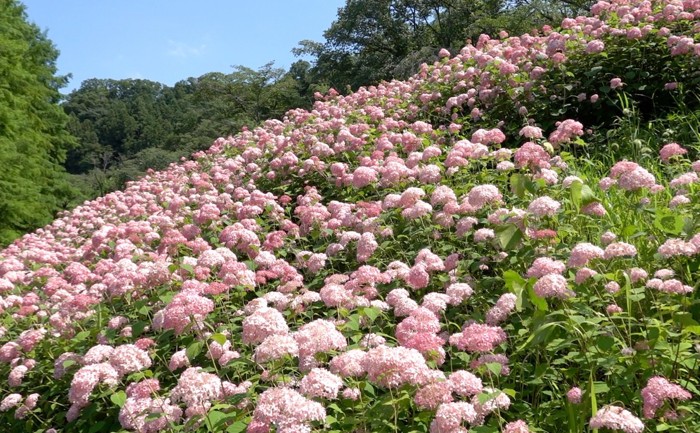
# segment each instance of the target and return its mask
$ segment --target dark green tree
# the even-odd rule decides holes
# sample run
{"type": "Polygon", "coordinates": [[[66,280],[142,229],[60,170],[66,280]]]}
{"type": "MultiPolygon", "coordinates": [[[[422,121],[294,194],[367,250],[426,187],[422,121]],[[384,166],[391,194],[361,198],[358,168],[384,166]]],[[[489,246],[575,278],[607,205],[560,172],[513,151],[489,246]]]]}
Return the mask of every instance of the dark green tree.
{"type": "Polygon", "coordinates": [[[170,87],[149,80],[130,80],[92,79],[84,81],[80,88],[70,93],[63,103],[64,110],[70,117],[69,129],[78,139],[79,145],[70,151],[65,166],[91,198],[123,187],[125,182],[136,179],[149,168],[159,169],[195,151],[205,149],[218,137],[238,133],[243,126],[254,127],[266,119],[280,117],[290,108],[311,107],[314,91],[318,90],[309,73],[310,64],[299,60],[286,72],[270,63],[256,70],[238,65],[232,73],[211,72],[199,77],[181,81],[170,87]]]}
{"type": "Polygon", "coordinates": [[[17,0],[0,0],[0,91],[0,191],[0,244],[5,244],[25,232],[50,222],[55,212],[65,206],[70,199],[72,192],[62,167],[67,151],[75,141],[66,128],[68,118],[59,105],[60,96],[59,89],[67,83],[67,76],[58,76],[55,63],[59,53],[46,34],[28,20],[24,7],[17,0]]]}

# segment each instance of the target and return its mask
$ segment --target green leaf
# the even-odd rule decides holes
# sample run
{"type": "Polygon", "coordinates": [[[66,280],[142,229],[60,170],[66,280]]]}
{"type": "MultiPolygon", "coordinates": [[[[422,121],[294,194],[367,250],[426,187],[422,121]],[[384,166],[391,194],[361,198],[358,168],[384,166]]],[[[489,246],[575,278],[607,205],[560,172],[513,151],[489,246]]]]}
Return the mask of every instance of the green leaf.
{"type": "Polygon", "coordinates": [[[90,433],[96,433],[104,431],[106,426],[106,422],[104,421],[99,421],[91,425],[90,429],[87,431],[90,433]]]}
{"type": "Polygon", "coordinates": [[[534,291],[533,287],[528,287],[529,299],[532,304],[540,311],[549,311],[548,305],[546,299],[537,295],[534,291]]]}
{"type": "Polygon", "coordinates": [[[352,314],[348,319],[348,320],[345,325],[348,329],[355,331],[359,331],[360,327],[360,323],[359,316],[358,314],[352,314]]]}
{"type": "Polygon", "coordinates": [[[581,188],[581,204],[584,206],[589,204],[593,202],[598,202],[600,201],[591,188],[587,185],[583,184],[581,188]]]}
{"type": "Polygon", "coordinates": [[[132,334],[135,338],[141,335],[149,324],[148,322],[142,321],[137,321],[139,322],[135,322],[132,326],[132,334]]]}
{"type": "Polygon", "coordinates": [[[110,396],[110,400],[117,406],[121,408],[122,407],[123,407],[127,399],[126,393],[125,392],[120,390],[114,393],[110,396]]]}
{"type": "Polygon", "coordinates": [[[223,346],[226,342],[227,341],[227,337],[224,335],[220,333],[216,333],[211,336],[211,339],[223,346]]]}
{"type": "Polygon", "coordinates": [[[615,344],[615,339],[609,336],[602,335],[597,338],[596,343],[597,347],[603,351],[607,351],[611,349],[615,344]]]}
{"type": "Polygon", "coordinates": [[[520,274],[515,271],[511,270],[506,270],[503,274],[504,283],[506,288],[513,292],[519,288],[523,287],[526,283],[526,281],[520,274]]]}
{"type": "Polygon", "coordinates": [[[194,268],[192,265],[185,263],[181,263],[180,266],[180,268],[185,270],[189,272],[190,274],[194,275],[195,271],[194,272],[194,268]]]}
{"type": "Polygon", "coordinates": [[[470,429],[470,432],[477,433],[498,433],[499,431],[500,430],[496,427],[490,426],[477,426],[470,429]]]}
{"type": "Polygon", "coordinates": [[[497,376],[500,375],[503,367],[503,365],[497,362],[490,362],[485,364],[488,370],[493,374],[497,376]]]}
{"type": "Polygon", "coordinates": [[[690,326],[683,328],[682,332],[696,335],[700,335],[700,326],[690,326]]]}
{"type": "Polygon", "coordinates": [[[86,340],[90,335],[92,333],[89,331],[82,331],[75,335],[72,340],[78,342],[86,340]]]}
{"type": "Polygon", "coordinates": [[[593,382],[593,389],[596,394],[602,394],[608,392],[610,389],[608,385],[604,382],[593,382]]]}
{"type": "Polygon", "coordinates": [[[237,421],[227,428],[226,432],[229,433],[240,433],[246,430],[247,426],[246,422],[241,421],[237,421]]]}
{"type": "Polygon", "coordinates": [[[503,250],[511,250],[515,249],[523,238],[523,233],[516,225],[512,224],[508,224],[501,226],[497,227],[495,231],[499,244],[503,250]]]}
{"type": "Polygon", "coordinates": [[[583,186],[582,182],[574,182],[570,185],[569,190],[570,188],[572,202],[577,209],[581,207],[581,191],[583,186]]]}
{"type": "Polygon", "coordinates": [[[692,314],[688,312],[678,312],[673,314],[673,321],[683,326],[684,327],[688,327],[695,326],[699,325],[697,321],[694,320],[692,314]]]}
{"type": "Polygon", "coordinates": [[[510,178],[510,182],[511,190],[517,197],[522,198],[524,197],[526,190],[526,180],[527,180],[525,176],[521,174],[513,174],[510,178]]]}
{"type": "Polygon", "coordinates": [[[657,209],[656,216],[654,222],[654,226],[658,229],[672,235],[679,235],[682,231],[685,224],[685,220],[683,216],[677,214],[666,208],[661,209],[657,209]]]}
{"type": "Polygon", "coordinates": [[[203,343],[199,341],[195,341],[187,347],[186,351],[186,355],[189,360],[191,361],[195,359],[202,351],[203,347],[203,343]]]}
{"type": "Polygon", "coordinates": [[[328,409],[332,409],[337,413],[343,414],[344,416],[344,412],[337,404],[333,403],[327,406],[328,409]]]}
{"type": "Polygon", "coordinates": [[[369,318],[372,323],[377,319],[381,312],[378,308],[372,307],[367,307],[363,309],[363,313],[369,318]]]}
{"type": "Polygon", "coordinates": [[[212,425],[215,429],[223,423],[228,419],[235,416],[235,414],[229,414],[219,411],[215,410],[211,410],[211,411],[207,413],[207,417],[212,425]]]}

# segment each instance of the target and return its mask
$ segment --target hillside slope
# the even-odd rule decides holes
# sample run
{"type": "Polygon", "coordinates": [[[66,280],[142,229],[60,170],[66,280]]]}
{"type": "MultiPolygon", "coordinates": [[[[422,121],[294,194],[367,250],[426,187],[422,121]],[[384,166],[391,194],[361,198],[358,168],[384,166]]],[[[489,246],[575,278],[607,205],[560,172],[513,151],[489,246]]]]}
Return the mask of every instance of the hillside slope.
{"type": "Polygon", "coordinates": [[[700,1],[597,3],[590,16],[564,20],[561,29],[491,40],[485,36],[453,58],[448,54],[413,78],[364,88],[348,96],[320,95],[312,111],[295,110],[254,130],[217,140],[209,150],[82,206],[0,252],[0,284],[3,344],[0,348],[0,423],[19,431],[266,431],[577,432],[602,428],[625,431],[700,431],[698,384],[700,317],[697,286],[700,249],[697,149],[700,144],[697,92],[700,66],[700,1]],[[606,149],[606,134],[616,134],[624,116],[642,119],[683,119],[642,161],[624,160],[626,148],[606,149]]]}

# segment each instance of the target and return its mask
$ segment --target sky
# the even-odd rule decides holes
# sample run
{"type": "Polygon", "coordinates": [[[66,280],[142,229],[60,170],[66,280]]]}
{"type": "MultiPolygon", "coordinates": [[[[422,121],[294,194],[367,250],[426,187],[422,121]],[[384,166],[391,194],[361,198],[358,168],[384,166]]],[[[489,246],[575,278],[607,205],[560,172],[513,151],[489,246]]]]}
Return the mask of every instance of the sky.
{"type": "Polygon", "coordinates": [[[81,82],[89,78],[114,79],[136,78],[152,80],[171,86],[178,81],[212,72],[232,73],[234,65],[241,65],[256,69],[271,61],[278,67],[286,69],[297,59],[290,51],[303,39],[323,41],[323,33],[335,19],[339,8],[345,4],[345,0],[156,0],[19,0],[25,5],[29,21],[46,31],[49,38],[60,52],[57,62],[59,75],[72,74],[71,82],[60,91],[65,94],[79,87],[81,82]]]}

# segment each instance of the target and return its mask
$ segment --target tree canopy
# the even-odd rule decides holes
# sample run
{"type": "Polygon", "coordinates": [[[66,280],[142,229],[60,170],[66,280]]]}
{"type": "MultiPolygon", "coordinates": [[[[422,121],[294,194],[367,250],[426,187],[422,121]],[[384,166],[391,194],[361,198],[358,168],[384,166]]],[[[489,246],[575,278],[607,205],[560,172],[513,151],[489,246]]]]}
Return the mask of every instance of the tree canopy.
{"type": "Polygon", "coordinates": [[[67,77],[57,75],[56,60],[59,53],[46,34],[28,20],[23,6],[15,0],[0,0],[0,113],[0,212],[0,244],[7,243],[22,233],[47,223],[53,218],[54,212],[62,207],[69,198],[71,192],[62,167],[67,151],[75,141],[65,128],[68,118],[58,104],[60,97],[59,89],[66,83],[67,77]]]}
{"type": "Polygon", "coordinates": [[[237,133],[245,126],[252,127],[269,118],[279,118],[289,109],[310,106],[313,85],[305,80],[309,65],[305,62],[297,62],[288,72],[269,63],[256,70],[245,66],[234,66],[231,73],[213,72],[183,80],[171,87],[152,81],[137,79],[92,79],[83,82],[80,88],[70,93],[62,104],[64,110],[70,117],[69,128],[80,144],[69,152],[65,166],[83,188],[87,197],[93,197],[123,187],[126,181],[134,180],[149,168],[160,169],[184,156],[207,147],[217,138],[237,133]]]}
{"type": "Polygon", "coordinates": [[[464,46],[469,39],[475,39],[483,33],[493,36],[502,30],[514,33],[521,33],[584,10],[591,4],[588,0],[348,0],[345,6],[339,9],[337,18],[324,33],[325,42],[303,40],[294,51],[297,55],[308,55],[314,59],[313,72],[317,81],[323,82],[342,91],[394,78],[404,79],[416,72],[421,63],[435,61],[439,49],[444,48],[455,52],[464,46]]]}

